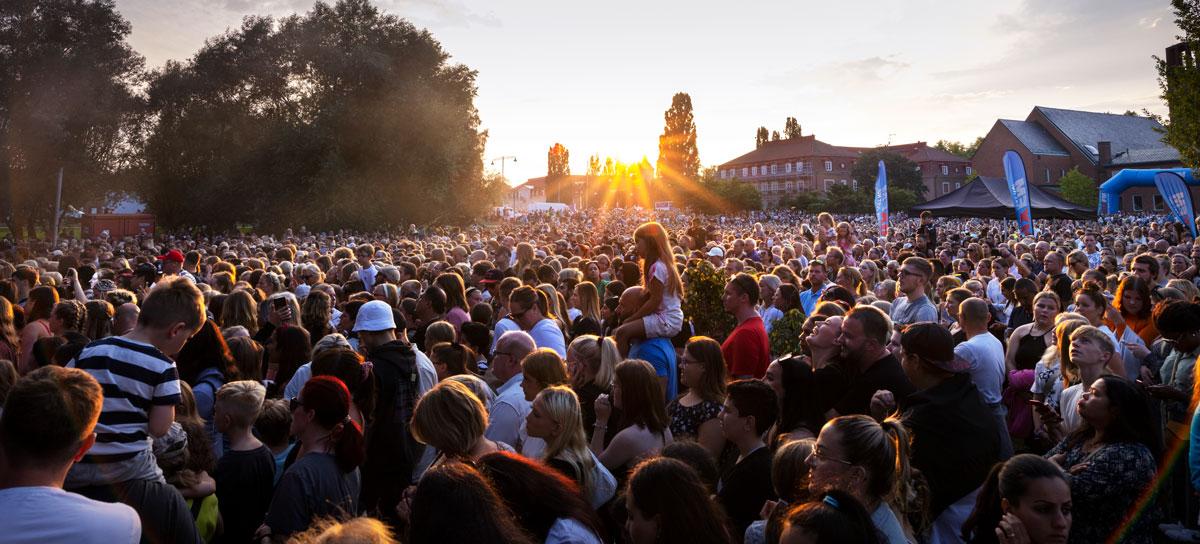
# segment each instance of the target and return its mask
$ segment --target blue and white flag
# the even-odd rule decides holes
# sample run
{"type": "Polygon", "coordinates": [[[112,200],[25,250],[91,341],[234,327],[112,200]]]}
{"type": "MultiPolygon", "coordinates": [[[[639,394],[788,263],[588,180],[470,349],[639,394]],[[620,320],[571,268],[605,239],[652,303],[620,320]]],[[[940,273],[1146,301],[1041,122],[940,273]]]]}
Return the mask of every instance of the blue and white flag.
{"type": "Polygon", "coordinates": [[[883,238],[887,238],[889,233],[887,181],[884,161],[880,160],[878,164],[878,172],[875,190],[875,207],[880,234],[883,238]]]}
{"type": "Polygon", "coordinates": [[[1030,212],[1029,194],[1026,173],[1022,160],[1016,152],[1011,150],[1004,153],[1003,162],[1007,181],[1019,225],[1022,235],[1032,235],[1033,231],[1030,212]]]}
{"type": "Polygon", "coordinates": [[[1190,192],[1183,178],[1175,172],[1163,172],[1155,173],[1155,183],[1172,213],[1189,228],[1194,239],[1197,235],[1197,229],[1190,192]]]}

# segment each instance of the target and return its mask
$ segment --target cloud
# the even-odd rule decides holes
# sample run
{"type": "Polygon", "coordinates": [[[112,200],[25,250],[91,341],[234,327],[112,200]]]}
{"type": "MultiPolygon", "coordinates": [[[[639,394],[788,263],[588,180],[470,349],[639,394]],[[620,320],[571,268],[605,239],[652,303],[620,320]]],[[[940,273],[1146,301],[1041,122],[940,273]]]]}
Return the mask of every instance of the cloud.
{"type": "Polygon", "coordinates": [[[831,61],[808,69],[794,70],[769,75],[764,78],[764,83],[786,88],[815,83],[826,89],[842,89],[868,85],[875,85],[894,78],[912,66],[908,63],[900,60],[898,54],[883,56],[874,56],[844,61],[831,61]]]}

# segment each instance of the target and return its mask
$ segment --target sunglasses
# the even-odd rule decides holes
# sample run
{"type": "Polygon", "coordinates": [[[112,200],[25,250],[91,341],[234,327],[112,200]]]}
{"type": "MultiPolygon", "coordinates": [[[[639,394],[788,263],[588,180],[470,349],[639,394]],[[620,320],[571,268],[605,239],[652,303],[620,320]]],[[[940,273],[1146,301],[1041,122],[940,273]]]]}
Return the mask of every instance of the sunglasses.
{"type": "Polygon", "coordinates": [[[292,397],[294,398],[289,399],[289,407],[290,411],[296,411],[297,407],[304,406],[302,402],[296,397],[292,397]]]}

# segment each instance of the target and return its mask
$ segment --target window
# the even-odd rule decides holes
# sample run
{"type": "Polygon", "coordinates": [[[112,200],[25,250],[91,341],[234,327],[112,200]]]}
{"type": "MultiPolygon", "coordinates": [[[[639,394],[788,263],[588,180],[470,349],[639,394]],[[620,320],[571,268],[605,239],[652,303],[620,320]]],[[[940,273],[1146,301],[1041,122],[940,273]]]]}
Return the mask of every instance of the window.
{"type": "Polygon", "coordinates": [[[748,175],[748,168],[744,167],[742,169],[742,175],[743,177],[747,177],[748,175]]]}
{"type": "Polygon", "coordinates": [[[1049,168],[1045,168],[1045,181],[1048,185],[1051,181],[1050,174],[1050,172],[1049,168]]]}
{"type": "Polygon", "coordinates": [[[1065,169],[1060,169],[1060,178],[1065,177],[1065,169]]]}
{"type": "Polygon", "coordinates": [[[843,179],[841,181],[842,186],[843,185],[847,185],[847,180],[843,179]]]}
{"type": "Polygon", "coordinates": [[[955,173],[958,173],[960,169],[958,168],[960,167],[955,167],[955,173]]]}
{"type": "MultiPolygon", "coordinates": [[[[830,179],[825,179],[824,182],[824,191],[828,191],[830,187],[835,181],[836,180],[830,179]]],[[[827,164],[829,164],[828,161],[827,164]]]]}
{"type": "Polygon", "coordinates": [[[726,179],[727,177],[727,170],[721,170],[721,179],[726,179]]]}
{"type": "Polygon", "coordinates": [[[791,192],[792,188],[792,183],[791,181],[787,181],[786,183],[785,181],[785,191],[790,192],[791,192]]]}
{"type": "Polygon", "coordinates": [[[955,185],[955,189],[957,189],[961,188],[961,182],[956,182],[955,185]]]}
{"type": "Polygon", "coordinates": [[[785,173],[790,173],[792,170],[792,162],[791,164],[790,162],[785,164],[785,173]]]}
{"type": "Polygon", "coordinates": [[[950,183],[948,182],[943,182],[942,185],[942,194],[946,194],[950,192],[950,183]]]}
{"type": "Polygon", "coordinates": [[[825,170],[828,171],[832,171],[833,169],[833,165],[832,161],[825,161],[825,170]]]}
{"type": "Polygon", "coordinates": [[[852,188],[857,191],[858,189],[858,180],[852,180],[852,188]]]}
{"type": "Polygon", "coordinates": [[[770,167],[770,173],[773,175],[777,173],[777,165],[772,164],[770,167]]]}
{"type": "Polygon", "coordinates": [[[801,171],[804,169],[804,165],[803,161],[798,161],[796,164],[796,169],[797,171],[801,171]]]}
{"type": "Polygon", "coordinates": [[[751,167],[751,175],[753,176],[757,176],[758,174],[758,168],[756,165],[755,167],[751,167]]]}
{"type": "Polygon", "coordinates": [[[846,168],[846,167],[845,163],[841,163],[839,168],[843,170],[846,168]]]}
{"type": "Polygon", "coordinates": [[[949,171],[949,167],[945,165],[942,165],[941,167],[941,171],[943,175],[948,175],[949,171]]]}
{"type": "Polygon", "coordinates": [[[918,166],[914,169],[919,172],[921,170],[920,166],[918,166]]]}
{"type": "Polygon", "coordinates": [[[966,175],[970,176],[971,174],[972,176],[972,167],[968,166],[965,170],[966,175]]]}
{"type": "Polygon", "coordinates": [[[1158,194],[1153,196],[1153,203],[1154,211],[1163,211],[1164,207],[1164,201],[1162,196],[1158,194]]]}
{"type": "Polygon", "coordinates": [[[1142,195],[1132,195],[1132,205],[1133,211],[1143,211],[1143,199],[1142,195]]]}

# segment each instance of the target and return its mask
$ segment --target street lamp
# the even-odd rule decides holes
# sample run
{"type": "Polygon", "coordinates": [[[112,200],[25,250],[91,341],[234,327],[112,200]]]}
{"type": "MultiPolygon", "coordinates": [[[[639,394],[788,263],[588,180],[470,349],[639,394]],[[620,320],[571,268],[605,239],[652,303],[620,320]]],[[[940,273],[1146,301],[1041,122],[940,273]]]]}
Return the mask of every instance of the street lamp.
{"type": "Polygon", "coordinates": [[[517,162],[517,157],[513,156],[503,156],[492,159],[490,163],[493,167],[496,161],[500,161],[502,168],[502,176],[507,182],[507,178],[505,176],[505,161],[510,160],[515,163],[517,162]]]}

